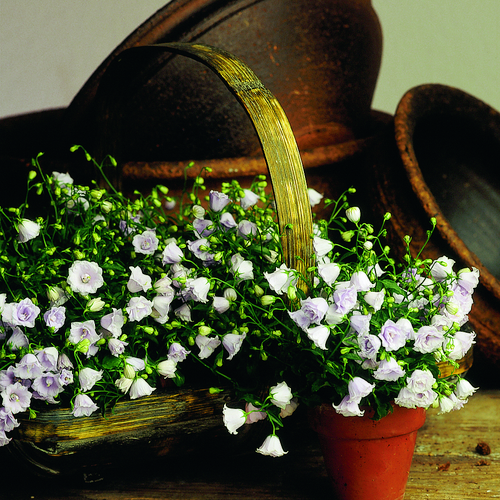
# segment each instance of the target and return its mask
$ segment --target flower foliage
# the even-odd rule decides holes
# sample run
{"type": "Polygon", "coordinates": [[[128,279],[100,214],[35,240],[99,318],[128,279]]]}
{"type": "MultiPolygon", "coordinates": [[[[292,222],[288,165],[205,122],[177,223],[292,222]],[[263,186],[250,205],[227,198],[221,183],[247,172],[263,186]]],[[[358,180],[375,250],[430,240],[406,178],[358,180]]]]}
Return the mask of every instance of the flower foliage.
{"type": "Polygon", "coordinates": [[[9,443],[8,433],[19,425],[16,415],[28,411],[33,418],[43,405],[64,403],[72,406],[74,417],[87,416],[114,403],[121,397],[139,398],[172,384],[231,385],[242,402],[239,408],[224,407],[221,418],[233,435],[243,425],[266,419],[273,430],[257,452],[278,457],[285,453],[275,432],[300,403],[310,405],[328,401],[344,416],[362,416],[368,404],[378,419],[391,410],[391,402],[410,408],[441,405],[442,411],[460,408],[475,389],[461,377],[439,378],[438,361],[457,362],[472,346],[475,335],[464,328],[472,303],[472,293],[479,280],[477,269],[453,270],[454,261],[444,256],[436,261],[411,258],[408,238],[405,265],[396,265],[382,241],[384,231],[361,221],[360,209],[349,205],[347,192],[337,201],[327,200],[310,188],[311,206],[323,203],[333,210],[329,220],[316,221],[312,236],[316,262],[305,277],[285,265],[271,196],[265,193],[265,177],[259,176],[248,190],[233,180],[200,200],[199,193],[205,188],[202,176],[197,178],[188,199],[171,211],[174,204],[165,187],[157,186],[146,198],[139,193],[131,200],[112,189],[76,186],[66,173],[43,174],[37,157],[29,177],[27,201],[18,208],[0,208],[0,315],[0,443],[9,443]],[[44,212],[33,214],[27,202],[38,195],[48,199],[44,212]]]}

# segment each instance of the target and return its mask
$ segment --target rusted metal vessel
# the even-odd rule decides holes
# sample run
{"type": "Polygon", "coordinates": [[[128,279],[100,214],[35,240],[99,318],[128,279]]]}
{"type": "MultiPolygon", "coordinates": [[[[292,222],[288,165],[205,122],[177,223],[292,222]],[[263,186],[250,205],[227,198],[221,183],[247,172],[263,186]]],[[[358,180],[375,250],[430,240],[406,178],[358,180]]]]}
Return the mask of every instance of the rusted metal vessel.
{"type": "MultiPolygon", "coordinates": [[[[42,150],[46,152],[45,160],[61,170],[75,161],[65,153],[70,145],[80,142],[93,154],[98,149],[116,154],[125,166],[124,175],[132,186],[157,182],[157,178],[175,179],[175,173],[189,161],[208,162],[216,159],[216,172],[222,178],[241,172],[251,177],[266,170],[257,138],[245,113],[226,93],[222,83],[208,71],[200,70],[193,61],[173,55],[145,56],[133,76],[116,84],[127,88],[127,95],[122,97],[116,118],[108,124],[112,131],[104,142],[96,123],[100,118],[95,98],[105,71],[126,49],[170,41],[197,42],[219,47],[236,55],[250,66],[281,103],[294,131],[306,168],[316,169],[308,175],[308,182],[321,191],[331,186],[332,165],[352,169],[388,116],[370,110],[381,59],[382,39],[380,24],[369,0],[173,0],[140,26],[109,55],[90,77],[68,108],[9,118],[0,121],[1,166],[14,173],[13,182],[19,177],[20,188],[24,188],[24,176],[32,157],[42,150]]],[[[87,182],[93,174],[82,164],[72,170],[78,182],[87,182]]],[[[112,91],[108,99],[118,98],[112,91]]]]}
{"type": "Polygon", "coordinates": [[[384,140],[380,140],[367,167],[366,175],[371,177],[371,204],[378,213],[392,212],[392,218],[388,227],[388,238],[395,252],[403,248],[401,241],[405,235],[412,235],[411,249],[415,256],[427,238],[431,216],[437,219],[436,229],[423,254],[426,258],[437,258],[445,254],[455,259],[460,267],[477,267],[480,271],[480,283],[474,295],[475,301],[469,320],[478,336],[476,355],[500,368],[500,183],[498,175],[500,160],[500,113],[478,99],[458,89],[444,85],[430,84],[413,88],[404,95],[397,108],[393,123],[384,140]]]}

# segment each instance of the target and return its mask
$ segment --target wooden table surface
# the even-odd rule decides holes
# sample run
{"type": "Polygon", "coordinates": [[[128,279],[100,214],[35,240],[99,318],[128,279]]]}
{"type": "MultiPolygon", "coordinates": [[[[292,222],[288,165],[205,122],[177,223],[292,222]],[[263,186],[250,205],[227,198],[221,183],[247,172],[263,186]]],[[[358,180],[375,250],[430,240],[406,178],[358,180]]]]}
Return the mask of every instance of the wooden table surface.
{"type": "MultiPolygon", "coordinates": [[[[197,500],[260,499],[267,500],[332,498],[317,441],[311,431],[305,430],[296,433],[288,444],[289,454],[281,458],[264,457],[253,452],[235,456],[229,456],[206,449],[198,455],[180,458],[164,457],[151,464],[143,464],[140,456],[130,456],[129,465],[121,470],[104,471],[104,479],[85,484],[80,477],[60,480],[37,478],[21,464],[13,461],[3,448],[0,454],[1,471],[0,496],[1,500],[119,500],[186,499],[197,500]]],[[[500,498],[500,390],[484,390],[475,394],[463,410],[444,415],[429,410],[426,423],[419,433],[406,493],[405,500],[475,500],[500,498]],[[476,445],[483,440],[492,450],[488,456],[476,453],[476,445]]]]}

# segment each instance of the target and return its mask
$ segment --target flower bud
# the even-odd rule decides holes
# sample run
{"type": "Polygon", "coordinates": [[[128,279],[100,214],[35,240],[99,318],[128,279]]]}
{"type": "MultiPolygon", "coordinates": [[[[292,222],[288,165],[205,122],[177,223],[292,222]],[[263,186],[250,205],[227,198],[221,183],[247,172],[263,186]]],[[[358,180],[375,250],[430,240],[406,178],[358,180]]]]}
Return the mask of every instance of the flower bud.
{"type": "Polygon", "coordinates": [[[87,353],[89,349],[90,345],[90,340],[88,339],[83,339],[76,345],[75,350],[77,352],[87,353]]]}
{"type": "Polygon", "coordinates": [[[224,298],[230,302],[232,302],[236,301],[237,297],[237,294],[235,290],[231,288],[228,288],[224,290],[223,294],[224,298]]]}
{"type": "Polygon", "coordinates": [[[124,370],[124,377],[130,379],[134,379],[136,374],[136,372],[134,368],[131,365],[127,364],[126,363],[124,370]]]}
{"type": "Polygon", "coordinates": [[[192,208],[192,213],[196,219],[203,219],[205,214],[205,210],[202,206],[198,205],[194,205],[192,208]]]}
{"type": "Polygon", "coordinates": [[[108,201],[104,201],[101,206],[103,212],[108,213],[112,211],[113,209],[114,208],[112,203],[108,201]]]}
{"type": "Polygon", "coordinates": [[[276,302],[276,297],[271,295],[263,295],[260,300],[262,305],[264,306],[268,306],[274,304],[275,300],[276,302]]]}
{"type": "Polygon", "coordinates": [[[198,328],[198,333],[203,336],[207,336],[208,335],[212,332],[212,328],[208,326],[204,325],[203,325],[198,328]]]}
{"type": "Polygon", "coordinates": [[[346,215],[349,220],[353,223],[357,224],[360,220],[361,214],[359,207],[351,207],[346,210],[346,215]]]}
{"type": "Polygon", "coordinates": [[[295,287],[290,285],[287,290],[287,295],[289,299],[290,300],[292,301],[296,299],[296,289],[295,287]]]}
{"type": "Polygon", "coordinates": [[[101,310],[102,310],[105,305],[105,302],[99,297],[92,299],[88,301],[86,305],[86,309],[92,312],[97,312],[101,310]]]}
{"type": "Polygon", "coordinates": [[[345,231],[341,233],[341,236],[344,241],[349,242],[351,241],[354,235],[354,231],[350,230],[349,231],[345,231]]]}
{"type": "Polygon", "coordinates": [[[254,292],[257,298],[258,297],[262,297],[264,295],[264,291],[259,285],[255,285],[254,288],[254,292]]]}
{"type": "Polygon", "coordinates": [[[373,246],[373,243],[370,241],[365,241],[363,245],[365,250],[369,250],[368,251],[372,250],[373,246]]]}
{"type": "Polygon", "coordinates": [[[101,190],[93,189],[90,191],[90,195],[93,199],[98,200],[100,200],[102,197],[103,193],[101,190]]]}

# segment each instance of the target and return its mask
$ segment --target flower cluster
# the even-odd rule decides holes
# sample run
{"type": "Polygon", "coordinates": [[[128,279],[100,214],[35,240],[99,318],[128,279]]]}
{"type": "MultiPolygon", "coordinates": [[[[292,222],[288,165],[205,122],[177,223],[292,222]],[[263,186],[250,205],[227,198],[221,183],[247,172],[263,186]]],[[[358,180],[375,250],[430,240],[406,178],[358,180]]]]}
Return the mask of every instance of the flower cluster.
{"type": "Polygon", "coordinates": [[[328,402],[343,416],[361,416],[369,405],[380,419],[390,411],[392,403],[409,408],[439,406],[443,412],[460,408],[475,389],[461,377],[440,378],[438,362],[457,363],[474,344],[474,334],[465,328],[479,274],[476,269],[453,270],[454,261],[443,256],[435,261],[411,258],[407,236],[407,258],[403,266],[394,262],[382,242],[384,228],[377,233],[370,224],[361,222],[360,209],[349,206],[346,193],[337,201],[323,200],[321,194],[309,189],[311,206],[323,203],[333,209],[329,220],[316,221],[312,238],[316,262],[305,277],[285,265],[271,196],[267,194],[265,176],[258,176],[248,190],[233,181],[199,199],[204,183],[202,176],[197,177],[192,191],[175,204],[165,186],[157,186],[146,198],[139,193],[130,200],[113,189],[77,186],[67,174],[44,175],[37,157],[29,177],[27,201],[18,208],[0,208],[0,445],[11,441],[7,434],[19,425],[16,415],[28,412],[32,418],[47,404],[70,404],[75,417],[86,416],[114,404],[120,397],[139,398],[174,385],[210,383],[214,392],[230,385],[242,402],[240,408],[223,407],[222,418],[229,432],[236,434],[241,426],[265,419],[273,430],[257,452],[277,457],[285,454],[276,432],[300,404],[311,405],[328,402]],[[37,196],[46,202],[40,212],[31,211],[37,196]]]}

